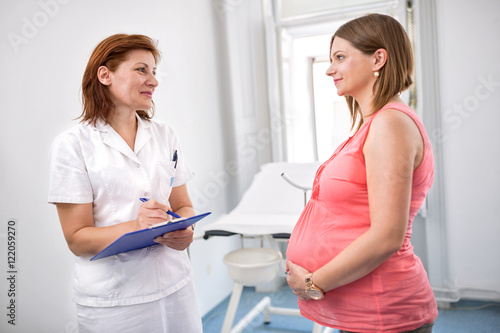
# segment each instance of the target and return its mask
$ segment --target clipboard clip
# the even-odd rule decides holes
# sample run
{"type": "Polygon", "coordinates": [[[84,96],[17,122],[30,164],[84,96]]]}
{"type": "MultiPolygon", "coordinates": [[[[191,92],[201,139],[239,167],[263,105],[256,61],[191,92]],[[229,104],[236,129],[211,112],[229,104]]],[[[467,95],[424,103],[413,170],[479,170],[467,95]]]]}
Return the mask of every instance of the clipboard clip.
{"type": "Polygon", "coordinates": [[[152,229],[169,224],[180,222],[187,219],[186,217],[182,217],[178,218],[168,221],[161,222],[150,226],[149,225],[148,229],[152,229]]]}

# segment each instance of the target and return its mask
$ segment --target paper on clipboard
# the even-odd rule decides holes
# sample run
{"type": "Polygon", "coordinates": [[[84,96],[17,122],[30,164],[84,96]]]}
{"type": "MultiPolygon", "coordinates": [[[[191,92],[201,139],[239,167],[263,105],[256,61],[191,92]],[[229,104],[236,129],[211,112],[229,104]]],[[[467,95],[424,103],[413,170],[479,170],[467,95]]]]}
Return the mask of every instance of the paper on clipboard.
{"type": "Polygon", "coordinates": [[[144,229],[129,233],[123,235],[108,246],[96,255],[90,259],[91,261],[100,259],[114,255],[154,245],[159,245],[154,240],[155,238],[168,232],[184,229],[188,227],[212,213],[210,212],[187,218],[182,218],[177,221],[174,220],[169,223],[154,226],[148,229],[144,229]]]}

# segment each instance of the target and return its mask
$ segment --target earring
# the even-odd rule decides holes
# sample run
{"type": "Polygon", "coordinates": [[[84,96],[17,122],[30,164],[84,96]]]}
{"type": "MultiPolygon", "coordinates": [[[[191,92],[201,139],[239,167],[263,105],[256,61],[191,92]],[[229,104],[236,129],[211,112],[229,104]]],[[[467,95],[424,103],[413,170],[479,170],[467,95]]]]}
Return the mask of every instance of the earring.
{"type": "Polygon", "coordinates": [[[373,74],[375,78],[378,78],[379,76],[379,72],[377,71],[376,70],[373,74]]]}

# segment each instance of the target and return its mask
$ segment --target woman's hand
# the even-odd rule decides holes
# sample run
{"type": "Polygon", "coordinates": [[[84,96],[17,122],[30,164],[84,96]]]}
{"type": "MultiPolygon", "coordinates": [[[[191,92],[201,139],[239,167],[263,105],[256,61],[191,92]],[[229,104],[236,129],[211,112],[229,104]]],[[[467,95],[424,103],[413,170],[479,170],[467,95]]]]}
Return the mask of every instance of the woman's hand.
{"type": "Polygon", "coordinates": [[[305,276],[311,272],[302,267],[298,265],[293,263],[292,261],[288,260],[286,264],[286,270],[288,273],[287,278],[287,282],[291,289],[292,289],[294,294],[298,296],[300,300],[305,301],[311,299],[306,293],[305,290],[306,286],[305,285],[305,276]]]}
{"type": "Polygon", "coordinates": [[[184,229],[166,233],[161,236],[155,238],[154,241],[176,250],[181,251],[186,250],[193,241],[193,236],[194,232],[192,228],[188,227],[188,228],[184,229]]]}
{"type": "Polygon", "coordinates": [[[153,199],[152,199],[143,203],[140,207],[136,221],[135,225],[137,230],[145,229],[155,224],[170,220],[170,216],[166,212],[171,209],[169,206],[161,203],[153,199]]]}
{"type": "MultiPolygon", "coordinates": [[[[155,224],[170,220],[172,218],[165,212],[172,209],[170,207],[153,199],[143,203],[140,208],[137,219],[136,221],[139,229],[143,229],[155,224]]],[[[182,251],[189,247],[193,240],[193,229],[191,227],[184,229],[166,233],[161,236],[155,238],[154,241],[176,250],[182,251]]]]}

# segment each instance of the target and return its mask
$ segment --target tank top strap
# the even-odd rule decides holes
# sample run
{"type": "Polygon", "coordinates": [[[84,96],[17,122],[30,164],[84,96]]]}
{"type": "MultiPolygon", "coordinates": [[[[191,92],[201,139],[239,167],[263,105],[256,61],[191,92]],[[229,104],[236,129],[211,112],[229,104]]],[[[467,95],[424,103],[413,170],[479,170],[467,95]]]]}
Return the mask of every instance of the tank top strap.
{"type": "Polygon", "coordinates": [[[373,115],[369,121],[371,123],[377,114],[386,109],[393,109],[404,113],[411,118],[418,128],[424,144],[424,151],[421,163],[414,172],[414,188],[423,185],[430,187],[432,185],[434,162],[432,145],[423,123],[415,111],[410,107],[401,103],[390,103],[382,108],[373,115]]]}
{"type": "Polygon", "coordinates": [[[425,146],[428,146],[430,143],[429,138],[427,137],[425,128],[422,122],[416,113],[412,108],[405,104],[399,103],[391,103],[386,105],[376,112],[373,116],[369,118],[367,122],[363,124],[359,131],[359,136],[358,140],[362,140],[363,144],[369,132],[369,129],[373,120],[381,111],[389,109],[393,109],[402,112],[411,118],[417,126],[421,134],[424,141],[425,146]]]}
{"type": "Polygon", "coordinates": [[[312,198],[316,198],[319,194],[319,181],[325,167],[340,153],[349,153],[353,155],[358,155],[362,159],[363,150],[364,144],[369,133],[371,124],[377,115],[382,111],[388,109],[394,109],[404,113],[410,117],[417,126],[422,136],[425,146],[425,150],[423,162],[427,162],[427,161],[432,153],[432,149],[430,147],[430,141],[428,138],[423,124],[415,112],[407,105],[400,103],[391,103],[386,105],[376,112],[366,121],[361,126],[352,136],[337,148],[329,160],[322,164],[317,171],[313,184],[312,198]]]}
{"type": "Polygon", "coordinates": [[[389,109],[393,109],[402,112],[411,118],[418,128],[421,134],[424,143],[425,151],[426,151],[425,155],[429,155],[426,153],[432,153],[432,150],[430,141],[424,126],[422,122],[414,110],[405,104],[401,103],[391,103],[386,105],[373,114],[367,121],[363,123],[356,133],[350,138],[351,144],[353,149],[357,149],[358,153],[362,153],[362,150],[367,137],[370,130],[371,124],[377,115],[381,113],[381,111],[389,109]]]}
{"type": "Polygon", "coordinates": [[[418,127],[420,131],[421,132],[425,132],[425,130],[422,122],[416,113],[412,108],[405,104],[399,103],[392,103],[385,105],[385,106],[375,113],[373,117],[371,117],[370,121],[372,121],[374,117],[382,111],[388,109],[394,109],[404,113],[410,117],[415,123],[418,127]]]}

